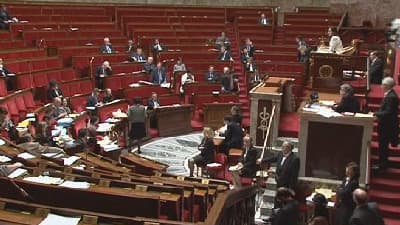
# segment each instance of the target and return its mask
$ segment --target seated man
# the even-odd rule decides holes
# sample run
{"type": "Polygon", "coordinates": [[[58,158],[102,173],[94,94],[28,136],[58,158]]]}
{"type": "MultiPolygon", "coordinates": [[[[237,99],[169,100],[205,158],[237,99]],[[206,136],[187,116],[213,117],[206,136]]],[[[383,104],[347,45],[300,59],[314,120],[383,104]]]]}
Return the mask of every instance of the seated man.
{"type": "Polygon", "coordinates": [[[265,15],[263,12],[260,17],[259,22],[261,25],[269,25],[270,24],[269,20],[265,15]]]}
{"type": "Polygon", "coordinates": [[[271,216],[272,224],[275,225],[297,225],[299,220],[299,210],[298,203],[294,198],[295,193],[291,190],[287,188],[283,187],[279,188],[276,193],[275,200],[275,201],[279,203],[279,208],[274,209],[273,215],[271,216]]]}
{"type": "Polygon", "coordinates": [[[258,154],[257,150],[253,147],[251,138],[249,136],[245,136],[243,139],[243,150],[244,148],[243,154],[237,165],[230,168],[232,172],[232,174],[235,187],[240,187],[241,183],[240,176],[245,177],[253,178],[256,174],[257,168],[256,159],[257,161],[258,154]]]}
{"type": "Polygon", "coordinates": [[[225,47],[229,48],[231,43],[230,42],[229,38],[227,36],[226,38],[225,32],[221,32],[221,36],[217,37],[215,42],[217,50],[218,49],[219,49],[223,46],[227,46],[225,47]]]}
{"type": "Polygon", "coordinates": [[[139,47],[137,48],[135,53],[131,55],[129,60],[135,62],[145,62],[147,58],[146,57],[143,52],[142,48],[139,47]]]}
{"type": "Polygon", "coordinates": [[[249,53],[247,49],[248,48],[242,48],[241,57],[241,62],[244,64],[246,64],[249,58],[250,58],[249,53]]]}
{"type": "Polygon", "coordinates": [[[214,70],[214,66],[210,65],[209,68],[208,72],[206,73],[205,74],[204,78],[207,82],[212,83],[214,83],[219,81],[219,76],[214,70]]]}
{"type": "Polygon", "coordinates": [[[112,90],[110,88],[106,88],[104,92],[103,101],[101,102],[106,103],[108,103],[113,101],[114,99],[114,98],[112,94],[112,90]]]}
{"type": "Polygon", "coordinates": [[[277,163],[276,174],[275,180],[276,178],[277,187],[284,187],[289,188],[293,190],[297,184],[299,171],[300,167],[300,161],[298,157],[292,151],[294,146],[291,142],[285,141],[282,145],[282,150],[275,156],[263,159],[258,159],[257,162],[262,164],[275,162],[277,163]]]}
{"type": "Polygon", "coordinates": [[[96,107],[102,103],[99,100],[99,96],[100,90],[96,88],[95,88],[89,97],[88,96],[86,107],[96,107]]]}
{"type": "Polygon", "coordinates": [[[128,43],[126,48],[126,52],[129,54],[131,54],[135,52],[136,50],[136,46],[133,39],[129,39],[131,40],[128,40],[128,43]]]}
{"type": "Polygon", "coordinates": [[[12,172],[18,168],[22,167],[23,165],[22,163],[16,162],[16,163],[4,165],[0,165],[0,177],[6,177],[12,173],[12,172]]]}
{"type": "Polygon", "coordinates": [[[53,80],[52,79],[49,83],[48,88],[48,99],[51,100],[52,100],[57,97],[61,98],[65,97],[63,95],[63,93],[59,87],[57,81],[53,80]]]}
{"type": "Polygon", "coordinates": [[[16,17],[12,17],[9,13],[6,6],[3,4],[2,3],[0,10],[0,29],[9,29],[9,24],[14,22],[18,22],[18,19],[16,17]]]}
{"type": "Polygon", "coordinates": [[[1,57],[0,60],[0,76],[5,78],[7,89],[8,91],[16,89],[15,88],[14,86],[15,74],[10,72],[4,65],[3,63],[3,59],[1,57]]]}
{"type": "Polygon", "coordinates": [[[32,136],[29,134],[27,134],[19,139],[19,143],[17,146],[23,149],[31,154],[37,156],[35,157],[40,157],[42,154],[47,153],[55,153],[63,155],[65,155],[65,153],[62,148],[48,146],[44,146],[38,143],[39,142],[34,142],[32,136]]]}
{"type": "Polygon", "coordinates": [[[17,141],[18,137],[19,139],[18,132],[14,124],[9,117],[8,112],[9,111],[5,108],[0,106],[0,132],[1,136],[6,137],[8,136],[8,139],[13,141],[17,141]]]}
{"type": "Polygon", "coordinates": [[[337,112],[341,113],[345,112],[349,112],[356,113],[360,111],[360,106],[359,102],[354,95],[354,92],[352,86],[348,84],[342,84],[340,87],[340,93],[341,99],[339,103],[333,106],[333,109],[337,112]]]}
{"type": "Polygon", "coordinates": [[[254,57],[255,48],[252,42],[249,38],[246,38],[245,43],[245,45],[241,48],[243,49],[247,49],[247,50],[249,57],[254,57]]]}
{"type": "Polygon", "coordinates": [[[183,63],[181,58],[179,58],[173,68],[173,73],[178,72],[186,71],[186,67],[184,63],[183,63]]]}
{"type": "Polygon", "coordinates": [[[257,70],[257,66],[256,66],[255,62],[254,62],[252,57],[249,57],[246,64],[246,72],[255,72],[257,70]]]}
{"type": "Polygon", "coordinates": [[[51,117],[57,120],[68,115],[66,110],[65,109],[62,105],[62,101],[61,98],[57,97],[53,99],[53,103],[52,108],[53,108],[51,117]]]}
{"type": "Polygon", "coordinates": [[[103,64],[96,69],[96,73],[95,77],[96,83],[96,87],[100,89],[104,89],[104,78],[107,76],[111,76],[112,74],[112,69],[109,62],[108,61],[104,61],[103,64]]]}
{"type": "Polygon", "coordinates": [[[157,65],[156,70],[155,68],[152,72],[151,81],[153,84],[157,84],[160,85],[167,82],[166,77],[166,72],[164,68],[163,67],[161,62],[158,62],[157,65]]]}
{"type": "Polygon", "coordinates": [[[148,58],[145,64],[143,64],[143,65],[145,72],[151,74],[152,72],[156,67],[154,64],[154,58],[152,57],[148,57],[148,58]]]}
{"type": "Polygon", "coordinates": [[[101,53],[105,54],[109,54],[114,53],[114,50],[109,38],[107,37],[104,38],[104,43],[101,47],[100,49],[101,53]]]}
{"type": "Polygon", "coordinates": [[[180,93],[183,94],[184,94],[185,86],[190,83],[194,83],[195,81],[195,80],[194,76],[190,70],[189,69],[186,73],[181,76],[181,82],[180,93]]]}
{"type": "Polygon", "coordinates": [[[152,50],[154,55],[158,55],[157,54],[166,50],[165,46],[160,43],[159,40],[160,39],[155,39],[154,42],[152,50]]]}
{"type": "Polygon", "coordinates": [[[226,48],[225,46],[221,46],[220,51],[219,60],[224,61],[233,61],[233,59],[230,53],[226,48]]]}
{"type": "Polygon", "coordinates": [[[229,68],[228,67],[224,67],[224,73],[221,78],[221,83],[222,87],[221,88],[223,92],[237,92],[238,90],[238,80],[236,76],[232,73],[231,73],[229,68]]]}
{"type": "Polygon", "coordinates": [[[244,135],[243,130],[239,123],[235,121],[232,121],[232,117],[231,116],[227,116],[224,120],[225,120],[229,121],[227,125],[227,128],[225,132],[222,136],[226,137],[221,145],[220,151],[223,153],[228,154],[229,150],[232,148],[239,148],[239,149],[243,147],[243,137],[244,135]]]}

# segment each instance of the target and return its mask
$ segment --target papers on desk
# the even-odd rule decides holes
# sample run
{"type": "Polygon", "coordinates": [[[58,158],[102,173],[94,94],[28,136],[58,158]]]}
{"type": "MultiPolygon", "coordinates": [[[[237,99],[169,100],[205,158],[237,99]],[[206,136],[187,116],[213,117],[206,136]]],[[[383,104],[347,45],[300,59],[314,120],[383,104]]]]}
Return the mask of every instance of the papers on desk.
{"type": "Polygon", "coordinates": [[[107,123],[116,123],[120,121],[120,119],[110,118],[109,118],[104,121],[107,123]]]}
{"type": "Polygon", "coordinates": [[[324,106],[317,104],[310,104],[312,105],[308,105],[301,110],[308,112],[313,112],[327,118],[335,117],[339,117],[344,116],[341,114],[336,112],[329,107],[324,106]]]}
{"type": "Polygon", "coordinates": [[[117,109],[119,110],[115,112],[112,112],[112,116],[115,118],[127,118],[127,114],[121,111],[121,109],[117,109]]]}
{"type": "Polygon", "coordinates": [[[133,83],[128,86],[130,87],[140,87],[140,84],[138,83],[133,83]]]}
{"type": "Polygon", "coordinates": [[[153,83],[146,81],[141,80],[137,82],[140,84],[151,85],[153,85],[153,83]]]}
{"type": "Polygon", "coordinates": [[[79,222],[81,218],[79,217],[69,217],[61,216],[49,213],[47,216],[39,225],[56,225],[54,224],[61,225],[77,225],[79,222]]]}
{"type": "Polygon", "coordinates": [[[339,113],[332,110],[321,110],[317,113],[320,115],[327,118],[335,117],[339,117],[343,116],[343,115],[339,113]]]}
{"type": "Polygon", "coordinates": [[[6,142],[4,140],[0,139],[0,146],[4,145],[6,142]]]}
{"type": "Polygon", "coordinates": [[[160,87],[166,88],[170,88],[171,86],[171,84],[169,83],[164,83],[160,84],[160,87]]]}
{"type": "Polygon", "coordinates": [[[223,164],[217,163],[213,162],[215,163],[211,163],[207,164],[207,167],[218,167],[222,165],[223,164]]]}
{"type": "Polygon", "coordinates": [[[109,132],[114,125],[115,124],[105,123],[100,123],[99,122],[98,127],[96,131],[99,132],[109,132]]]}
{"type": "Polygon", "coordinates": [[[63,154],[57,153],[42,153],[41,155],[48,158],[57,158],[62,155],[63,154]],[[58,157],[56,157],[57,155],[58,157]]]}
{"type": "Polygon", "coordinates": [[[25,152],[18,154],[17,157],[25,159],[31,159],[35,158],[35,156],[27,152],[25,152]]]}
{"type": "MultiPolygon", "coordinates": [[[[5,163],[11,161],[11,159],[9,157],[5,156],[0,156],[0,161],[1,163],[5,163]]],[[[0,139],[0,141],[4,141],[2,140],[0,139]]]]}
{"type": "Polygon", "coordinates": [[[357,113],[353,116],[361,118],[373,118],[373,114],[371,112],[371,114],[357,113]]]}
{"type": "MultiPolygon", "coordinates": [[[[322,188],[320,189],[316,189],[314,193],[313,193],[309,196],[306,198],[306,201],[312,202],[315,195],[315,194],[319,193],[325,196],[326,199],[331,199],[335,193],[331,191],[333,190],[327,189],[322,188]]],[[[327,206],[330,207],[334,207],[335,205],[335,203],[331,201],[328,201],[328,202],[327,206]]]]}
{"type": "Polygon", "coordinates": [[[90,183],[86,182],[67,181],[66,181],[61,184],[58,186],[71,188],[78,189],[88,189],[90,187],[90,183]]]}
{"type": "Polygon", "coordinates": [[[11,173],[7,176],[10,178],[16,178],[24,175],[27,174],[27,170],[26,169],[18,168],[16,169],[11,173]]]}
{"type": "Polygon", "coordinates": [[[80,159],[80,157],[76,156],[71,156],[67,158],[63,158],[64,164],[65,165],[69,166],[76,162],[76,161],[80,159]]]}
{"type": "Polygon", "coordinates": [[[55,177],[43,176],[39,176],[35,177],[27,177],[23,179],[23,180],[36,183],[47,184],[54,184],[58,185],[62,183],[63,183],[64,180],[60,178],[55,177]]]}
{"type": "Polygon", "coordinates": [[[117,145],[113,143],[111,144],[101,146],[105,152],[108,152],[120,149],[121,148],[117,145]]]}

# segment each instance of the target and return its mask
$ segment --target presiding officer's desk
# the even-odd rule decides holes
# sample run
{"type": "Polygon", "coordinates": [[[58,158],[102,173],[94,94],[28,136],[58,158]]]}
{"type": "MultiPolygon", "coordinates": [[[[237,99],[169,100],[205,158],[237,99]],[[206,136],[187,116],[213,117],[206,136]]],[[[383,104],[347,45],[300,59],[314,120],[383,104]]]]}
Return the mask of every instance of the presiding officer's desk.
{"type": "MultiPolygon", "coordinates": [[[[368,184],[369,180],[369,148],[373,127],[373,123],[374,119],[372,115],[359,113],[355,114],[342,114],[327,112],[327,107],[321,106],[326,109],[321,111],[316,111],[306,107],[306,103],[303,103],[299,109],[300,119],[299,152],[300,162],[300,177],[309,177],[327,179],[337,183],[345,176],[345,168],[347,163],[353,161],[360,165],[360,184],[368,184]]],[[[340,98],[338,94],[328,94],[320,93],[319,98],[320,102],[327,101],[333,101],[338,102],[340,98]]],[[[320,108],[317,106],[312,108],[320,108]]]]}

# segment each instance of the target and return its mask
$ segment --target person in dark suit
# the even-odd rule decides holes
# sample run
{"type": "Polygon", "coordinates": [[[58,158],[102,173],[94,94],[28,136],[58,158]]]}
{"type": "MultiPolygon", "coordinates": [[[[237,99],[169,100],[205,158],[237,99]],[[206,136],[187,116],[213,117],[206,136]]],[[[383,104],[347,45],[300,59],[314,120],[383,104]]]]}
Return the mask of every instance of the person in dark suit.
{"type": "Polygon", "coordinates": [[[262,13],[259,20],[259,24],[264,25],[269,25],[270,24],[269,19],[264,15],[266,14],[262,13]]]}
{"type": "Polygon", "coordinates": [[[140,147],[141,141],[146,135],[146,129],[145,125],[146,117],[146,110],[144,106],[142,105],[142,101],[139,97],[135,97],[134,101],[134,105],[131,106],[128,110],[127,117],[128,115],[129,127],[129,147],[132,147],[134,141],[136,140],[137,150],[138,148],[138,153],[140,153],[140,147]]]}
{"type": "Polygon", "coordinates": [[[242,186],[240,177],[247,177],[252,178],[256,176],[257,168],[256,160],[257,160],[258,155],[258,151],[254,148],[252,144],[252,140],[249,136],[245,136],[243,139],[243,154],[237,165],[230,167],[229,169],[232,173],[234,187],[240,187],[242,186]]]}
{"type": "Polygon", "coordinates": [[[15,89],[14,85],[14,81],[16,78],[15,79],[15,74],[10,72],[4,65],[3,63],[3,59],[1,57],[0,59],[0,76],[5,78],[7,90],[10,91],[15,89]]]}
{"type": "Polygon", "coordinates": [[[224,72],[222,76],[221,77],[221,90],[224,92],[237,92],[238,90],[238,80],[236,76],[236,75],[233,74],[228,67],[224,67],[224,72]]]}
{"type": "Polygon", "coordinates": [[[354,92],[352,86],[348,84],[342,84],[340,87],[340,92],[341,100],[338,104],[333,106],[334,110],[339,113],[348,112],[356,113],[360,111],[360,106],[359,102],[354,95],[354,92]]]}
{"type": "Polygon", "coordinates": [[[253,58],[251,57],[249,58],[248,59],[246,65],[245,63],[246,72],[254,73],[257,69],[257,66],[253,60],[253,58]]]}
{"type": "Polygon", "coordinates": [[[228,121],[227,128],[224,134],[221,135],[225,137],[225,138],[220,147],[220,151],[223,153],[228,154],[230,148],[237,148],[239,149],[242,148],[243,144],[243,138],[244,134],[242,128],[238,122],[232,121],[232,117],[230,116],[225,116],[227,117],[223,119],[227,121],[228,121]]]}
{"type": "Polygon", "coordinates": [[[349,162],[346,167],[346,176],[342,183],[337,191],[336,214],[335,224],[338,225],[348,224],[349,219],[351,216],[355,207],[355,203],[353,200],[352,195],[353,191],[359,187],[359,176],[360,174],[358,165],[353,162],[349,162]]]}
{"type": "Polygon", "coordinates": [[[153,53],[153,55],[157,55],[157,54],[166,50],[165,46],[160,43],[159,39],[155,39],[154,42],[152,49],[153,53]]]}
{"type": "Polygon", "coordinates": [[[110,88],[106,88],[104,92],[103,101],[101,102],[106,103],[108,103],[113,101],[114,99],[114,98],[112,94],[112,90],[110,88]]]}
{"type": "Polygon", "coordinates": [[[100,89],[104,89],[104,78],[107,76],[111,76],[112,74],[112,69],[109,62],[105,60],[101,66],[97,67],[95,76],[96,86],[96,87],[100,89]]]}
{"type": "Polygon", "coordinates": [[[313,218],[323,217],[327,221],[329,221],[329,212],[327,206],[328,202],[326,198],[323,194],[317,193],[316,193],[313,198],[312,201],[314,205],[314,209],[313,218]]]}
{"type": "Polygon", "coordinates": [[[151,74],[154,69],[156,69],[156,66],[154,64],[154,58],[152,57],[148,57],[146,62],[147,63],[143,64],[143,67],[146,73],[151,74]]]}
{"type": "Polygon", "coordinates": [[[258,159],[259,163],[263,164],[275,162],[277,163],[276,171],[276,175],[275,180],[276,178],[277,187],[285,187],[294,190],[297,184],[299,171],[300,167],[300,160],[292,151],[294,147],[292,143],[285,141],[282,145],[282,150],[275,156],[264,159],[258,159]]]}
{"type": "Polygon", "coordinates": [[[398,96],[393,89],[395,82],[393,78],[389,77],[385,77],[382,81],[382,86],[384,93],[384,97],[381,104],[379,110],[375,114],[378,120],[378,130],[379,152],[379,165],[374,166],[373,169],[385,169],[387,168],[389,149],[389,142],[393,146],[397,146],[399,141],[398,139],[399,131],[398,111],[398,107],[399,103],[398,96]]]}
{"type": "Polygon", "coordinates": [[[232,122],[233,121],[239,123],[241,125],[242,125],[242,121],[243,119],[240,107],[239,105],[235,105],[233,106],[232,106],[230,111],[231,113],[232,122]]]}
{"type": "Polygon", "coordinates": [[[219,60],[224,61],[233,61],[232,57],[229,51],[227,50],[225,46],[221,46],[220,51],[219,60]]]}
{"type": "Polygon", "coordinates": [[[204,127],[203,130],[203,138],[198,148],[200,150],[200,154],[189,160],[188,165],[188,166],[190,170],[190,176],[193,177],[194,165],[197,165],[197,167],[204,167],[208,164],[214,162],[215,148],[214,141],[213,143],[214,131],[209,127],[204,127]]]}
{"type": "Polygon", "coordinates": [[[214,66],[210,65],[209,68],[208,72],[206,72],[204,76],[204,80],[210,83],[214,83],[219,81],[219,76],[214,70],[214,66]]]}
{"type": "Polygon", "coordinates": [[[228,49],[229,48],[231,43],[229,39],[225,34],[225,32],[221,32],[221,36],[217,37],[215,43],[217,49],[219,49],[223,46],[224,46],[228,49]]]}
{"type": "Polygon", "coordinates": [[[377,56],[377,52],[374,51],[370,53],[370,65],[368,73],[370,82],[372,84],[381,84],[383,76],[383,72],[384,64],[382,60],[377,56]]]}
{"type": "Polygon", "coordinates": [[[104,43],[101,47],[100,49],[101,53],[105,54],[109,54],[114,53],[114,50],[109,38],[107,37],[104,38],[104,43]]]}
{"type": "Polygon", "coordinates": [[[48,100],[52,100],[57,97],[62,98],[64,97],[63,94],[62,90],[59,88],[58,84],[55,80],[51,80],[49,83],[48,90],[48,100]]]}
{"type": "Polygon", "coordinates": [[[308,61],[309,55],[309,47],[306,42],[303,36],[298,36],[296,37],[297,47],[297,57],[299,62],[304,63],[308,61]]]}
{"type": "Polygon", "coordinates": [[[285,187],[281,187],[277,190],[275,198],[278,203],[279,201],[280,208],[274,209],[274,211],[271,217],[272,223],[272,225],[297,225],[299,220],[299,210],[298,203],[294,198],[294,192],[291,190],[285,187]]]}
{"type": "Polygon", "coordinates": [[[247,48],[242,48],[241,55],[241,60],[242,64],[246,65],[246,62],[247,64],[249,58],[250,58],[249,52],[248,52],[247,48]]]}
{"type": "Polygon", "coordinates": [[[4,4],[2,4],[0,10],[0,29],[9,29],[9,24],[13,22],[18,22],[18,19],[14,17],[11,16],[7,8],[4,4]]]}
{"type": "Polygon", "coordinates": [[[145,62],[147,59],[143,52],[142,48],[138,47],[136,50],[136,52],[130,56],[129,60],[135,62],[145,62]]]}
{"type": "Polygon", "coordinates": [[[243,49],[247,49],[247,50],[249,57],[254,57],[255,48],[252,42],[248,37],[245,41],[245,45],[241,48],[243,49]]]}
{"type": "Polygon", "coordinates": [[[148,99],[147,109],[149,110],[153,110],[153,109],[161,106],[159,101],[158,96],[156,92],[152,92],[152,94],[151,98],[148,99]]]}
{"type": "Polygon", "coordinates": [[[385,224],[381,215],[380,214],[377,204],[373,202],[368,202],[368,195],[366,191],[362,189],[358,188],[353,193],[353,199],[357,206],[356,207],[348,223],[350,225],[383,225],[385,224]]]}
{"type": "Polygon", "coordinates": [[[160,85],[167,82],[166,77],[166,72],[164,68],[162,67],[162,63],[158,61],[156,69],[155,68],[152,72],[151,81],[153,84],[157,84],[160,85]]]}
{"type": "Polygon", "coordinates": [[[92,92],[90,96],[88,97],[86,105],[88,107],[94,107],[98,106],[99,102],[100,103],[99,99],[99,95],[100,91],[99,89],[95,88],[92,92]]]}
{"type": "Polygon", "coordinates": [[[129,54],[131,54],[135,52],[136,50],[136,46],[133,39],[129,39],[131,40],[128,40],[128,43],[126,47],[126,52],[129,54]]]}

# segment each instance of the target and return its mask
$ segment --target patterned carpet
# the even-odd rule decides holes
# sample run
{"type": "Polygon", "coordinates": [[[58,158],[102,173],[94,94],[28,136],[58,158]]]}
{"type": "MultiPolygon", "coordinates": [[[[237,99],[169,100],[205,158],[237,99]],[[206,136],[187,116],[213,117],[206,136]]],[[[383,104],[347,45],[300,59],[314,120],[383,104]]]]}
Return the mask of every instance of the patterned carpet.
{"type": "Polygon", "coordinates": [[[199,154],[198,147],[200,143],[203,136],[202,133],[193,133],[191,134],[173,137],[161,138],[141,146],[141,156],[147,158],[169,165],[167,172],[172,174],[189,176],[189,172],[187,164],[188,160],[189,159],[199,154]]]}

